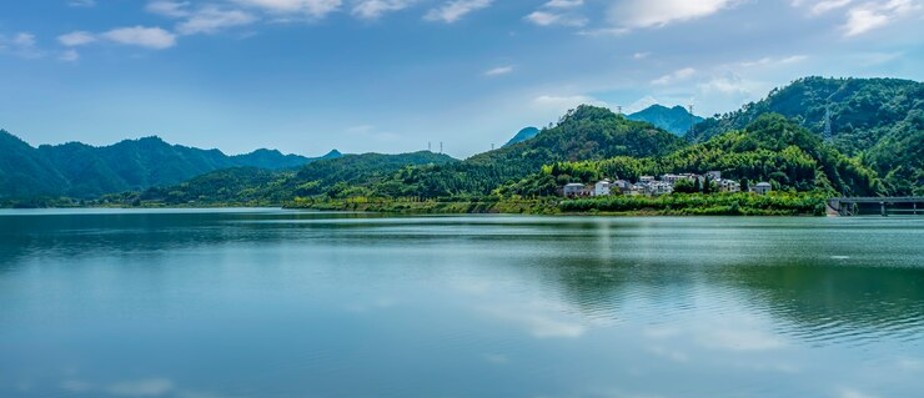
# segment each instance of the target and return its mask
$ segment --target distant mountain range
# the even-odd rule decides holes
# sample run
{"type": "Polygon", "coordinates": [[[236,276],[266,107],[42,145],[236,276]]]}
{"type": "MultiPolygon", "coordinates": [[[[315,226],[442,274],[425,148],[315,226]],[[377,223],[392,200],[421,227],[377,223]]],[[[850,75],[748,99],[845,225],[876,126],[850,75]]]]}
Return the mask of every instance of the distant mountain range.
{"type": "Polygon", "coordinates": [[[311,158],[295,155],[285,155],[276,150],[263,149],[244,155],[229,156],[216,149],[208,150],[169,144],[157,137],[148,137],[135,140],[125,140],[111,146],[97,147],[75,142],[59,145],[45,145],[35,148],[8,132],[0,130],[0,198],[11,197],[18,198],[47,195],[65,195],[80,198],[96,197],[103,194],[131,190],[141,190],[154,186],[175,184],[208,172],[233,167],[255,167],[273,170],[298,167],[320,159],[338,158],[342,155],[335,150],[321,157],[311,158]]]}
{"type": "Polygon", "coordinates": [[[688,130],[692,116],[681,107],[654,106],[624,118],[604,108],[584,105],[568,112],[555,127],[522,129],[508,145],[461,161],[429,152],[395,155],[342,155],[335,150],[321,158],[307,158],[264,149],[246,155],[228,156],[220,152],[167,144],[155,136],[99,148],[77,143],[35,148],[7,132],[0,134],[0,205],[18,205],[14,199],[56,194],[82,198],[118,193],[113,200],[134,204],[149,201],[156,204],[215,203],[279,204],[299,198],[308,200],[390,198],[438,199],[443,198],[480,198],[511,193],[525,197],[548,195],[567,180],[586,181],[601,177],[718,170],[735,179],[769,182],[780,189],[812,190],[832,195],[924,195],[924,83],[894,79],[830,79],[810,77],[772,91],[766,99],[746,105],[739,110],[702,121],[681,138],[676,132],[688,130]]]}
{"type": "Polygon", "coordinates": [[[694,124],[704,121],[704,118],[693,115],[685,108],[681,106],[677,106],[670,108],[657,104],[649,107],[644,110],[625,116],[630,120],[647,122],[667,131],[679,136],[683,136],[689,132],[694,124]]]}

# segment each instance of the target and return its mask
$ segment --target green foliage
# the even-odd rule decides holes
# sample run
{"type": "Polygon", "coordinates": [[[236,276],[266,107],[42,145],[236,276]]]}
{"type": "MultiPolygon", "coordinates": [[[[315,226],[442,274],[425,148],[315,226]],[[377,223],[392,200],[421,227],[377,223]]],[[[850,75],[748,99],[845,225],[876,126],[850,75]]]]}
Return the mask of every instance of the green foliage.
{"type": "MultiPolygon", "coordinates": [[[[126,140],[107,147],[94,147],[79,143],[69,143],[55,146],[47,145],[34,148],[3,130],[0,134],[0,153],[4,154],[0,160],[0,196],[25,198],[38,195],[66,195],[86,199],[109,193],[143,190],[151,187],[176,184],[199,175],[222,169],[236,167],[261,167],[274,170],[300,166],[317,160],[294,155],[284,155],[277,151],[259,150],[247,155],[228,156],[217,150],[205,150],[168,144],[156,137],[149,137],[136,140],[126,140]]],[[[339,153],[334,151],[322,158],[339,157],[339,153]]]]}
{"type": "Polygon", "coordinates": [[[821,216],[825,214],[825,204],[828,197],[822,193],[798,193],[774,192],[767,195],[758,195],[750,193],[722,194],[677,194],[654,197],[620,195],[563,201],[560,206],[561,210],[566,213],[580,213],[593,212],[670,215],[809,215],[821,216]]]}
{"type": "MultiPolygon", "coordinates": [[[[714,170],[721,171],[724,178],[737,180],[770,181],[777,190],[820,191],[855,196],[876,196],[885,190],[875,172],[823,143],[808,131],[778,115],[763,115],[744,130],[731,132],[716,137],[706,142],[678,150],[665,156],[645,158],[617,157],[600,161],[562,162],[542,170],[542,172],[502,188],[499,192],[526,196],[541,195],[553,184],[558,185],[565,181],[589,182],[602,176],[637,181],[640,176],[689,172],[701,174],[714,170]]],[[[693,192],[713,192],[718,189],[711,183],[705,187],[694,181],[693,192]]]]}
{"type": "MultiPolygon", "coordinates": [[[[523,178],[541,170],[543,166],[565,161],[600,160],[616,156],[651,156],[665,154],[684,146],[684,141],[647,123],[629,121],[604,108],[583,105],[566,113],[555,127],[541,131],[538,135],[527,141],[475,156],[462,162],[405,169],[372,188],[377,195],[389,197],[413,195],[428,198],[459,196],[487,195],[500,186],[523,178]]],[[[546,180],[533,194],[549,194],[555,191],[546,180]]]]}
{"type": "Polygon", "coordinates": [[[818,138],[825,130],[825,115],[830,109],[833,147],[848,156],[861,158],[882,177],[888,195],[909,195],[924,192],[924,168],[921,164],[922,113],[924,109],[924,84],[912,81],[896,79],[833,79],[810,77],[798,80],[783,88],[773,90],[766,99],[745,106],[740,110],[709,119],[697,125],[695,133],[686,137],[693,142],[704,142],[723,133],[742,129],[766,113],[778,113],[808,129],[818,138]]]}

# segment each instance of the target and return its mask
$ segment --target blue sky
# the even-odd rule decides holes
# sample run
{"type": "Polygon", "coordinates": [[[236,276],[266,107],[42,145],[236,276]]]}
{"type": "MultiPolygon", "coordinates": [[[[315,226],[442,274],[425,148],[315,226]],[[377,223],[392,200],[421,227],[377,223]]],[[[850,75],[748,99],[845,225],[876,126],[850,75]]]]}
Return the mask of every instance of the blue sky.
{"type": "Polygon", "coordinates": [[[699,114],[727,112],[803,75],[924,78],[924,0],[533,0],[35,0],[0,2],[0,125],[34,145],[78,141],[99,145],[155,133],[170,142],[240,153],[263,146],[306,155],[321,154],[333,148],[346,152],[407,152],[444,142],[447,153],[462,158],[503,143],[522,127],[552,123],[566,110],[584,102],[635,111],[655,101],[668,105],[694,103],[699,114]]]}

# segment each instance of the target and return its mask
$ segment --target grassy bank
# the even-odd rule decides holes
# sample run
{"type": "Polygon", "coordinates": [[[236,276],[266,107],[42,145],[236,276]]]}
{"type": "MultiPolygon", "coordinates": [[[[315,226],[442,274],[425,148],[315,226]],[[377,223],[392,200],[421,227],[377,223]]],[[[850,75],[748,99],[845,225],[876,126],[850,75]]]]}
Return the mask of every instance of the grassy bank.
{"type": "Polygon", "coordinates": [[[543,215],[562,214],[648,215],[655,216],[821,216],[825,214],[825,202],[828,196],[817,193],[773,193],[763,196],[747,193],[730,194],[676,194],[657,197],[629,196],[614,196],[569,200],[553,197],[532,199],[514,198],[494,198],[447,200],[400,200],[357,198],[340,200],[300,198],[286,204],[286,207],[333,211],[355,211],[409,214],[539,214],[543,215]]]}

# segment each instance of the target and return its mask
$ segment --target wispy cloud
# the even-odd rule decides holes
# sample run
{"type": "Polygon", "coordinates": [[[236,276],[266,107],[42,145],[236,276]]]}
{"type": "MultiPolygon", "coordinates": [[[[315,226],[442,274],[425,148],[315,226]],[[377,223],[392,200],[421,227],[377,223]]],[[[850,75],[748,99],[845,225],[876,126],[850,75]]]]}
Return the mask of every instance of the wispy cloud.
{"type": "Polygon", "coordinates": [[[80,46],[92,43],[98,40],[96,36],[89,32],[83,31],[76,31],[62,35],[57,38],[60,43],[65,46],[71,47],[80,46]]]}
{"type": "Polygon", "coordinates": [[[509,74],[514,71],[515,67],[511,65],[506,66],[502,66],[493,68],[488,70],[483,73],[485,76],[492,77],[500,76],[509,74]]]}
{"type": "Polygon", "coordinates": [[[654,85],[666,85],[675,83],[686,80],[696,74],[696,69],[689,67],[681,69],[675,71],[656,79],[651,82],[654,85]]]}
{"type": "Polygon", "coordinates": [[[547,11],[538,10],[533,12],[525,17],[526,20],[540,26],[559,26],[582,27],[586,25],[588,21],[586,18],[580,16],[558,13],[547,11]]]}
{"type": "Polygon", "coordinates": [[[706,17],[737,5],[741,0],[699,0],[695,1],[683,0],[625,0],[617,3],[609,9],[608,16],[609,22],[616,26],[626,28],[641,28],[658,27],[677,22],[682,22],[706,17]]]}
{"type": "Polygon", "coordinates": [[[153,27],[135,26],[112,29],[99,35],[99,37],[108,41],[120,44],[137,46],[155,49],[166,49],[176,45],[176,35],[168,31],[158,27],[153,27]]]}
{"type": "Polygon", "coordinates": [[[228,28],[248,25],[253,23],[258,19],[254,16],[241,10],[229,9],[222,9],[215,6],[207,6],[196,11],[192,14],[184,21],[177,25],[176,29],[178,33],[185,35],[204,33],[209,34],[228,28]]]}
{"type": "Polygon", "coordinates": [[[416,0],[360,0],[353,7],[351,14],[361,19],[374,20],[379,18],[385,14],[390,12],[394,12],[402,10],[416,3],[416,0]]]}
{"type": "Polygon", "coordinates": [[[425,19],[431,21],[438,21],[448,23],[453,23],[459,20],[463,17],[472,12],[489,7],[493,2],[493,0],[454,0],[443,4],[443,5],[437,8],[432,9],[425,14],[425,19]]]}
{"type": "Polygon", "coordinates": [[[95,0],[68,0],[67,4],[72,7],[93,7],[97,4],[95,0]]]}
{"type": "Polygon", "coordinates": [[[528,21],[539,26],[558,26],[581,27],[587,25],[588,19],[582,15],[578,14],[574,9],[580,7],[584,4],[583,0],[553,0],[545,3],[540,8],[524,17],[528,21]]]}
{"type": "Polygon", "coordinates": [[[343,3],[342,0],[233,0],[234,2],[243,6],[258,8],[276,14],[303,16],[313,19],[320,19],[335,11],[339,10],[343,3]]]}
{"type": "Polygon", "coordinates": [[[916,0],[890,0],[885,2],[868,2],[852,8],[847,13],[847,21],[843,27],[845,36],[850,37],[860,35],[868,32],[888,25],[897,20],[915,13],[919,13],[922,9],[922,5],[916,0]]]}
{"type": "Polygon", "coordinates": [[[37,46],[37,40],[34,34],[26,32],[21,32],[9,37],[0,34],[0,52],[11,54],[18,57],[30,59],[40,58],[45,55],[37,46]]]}

